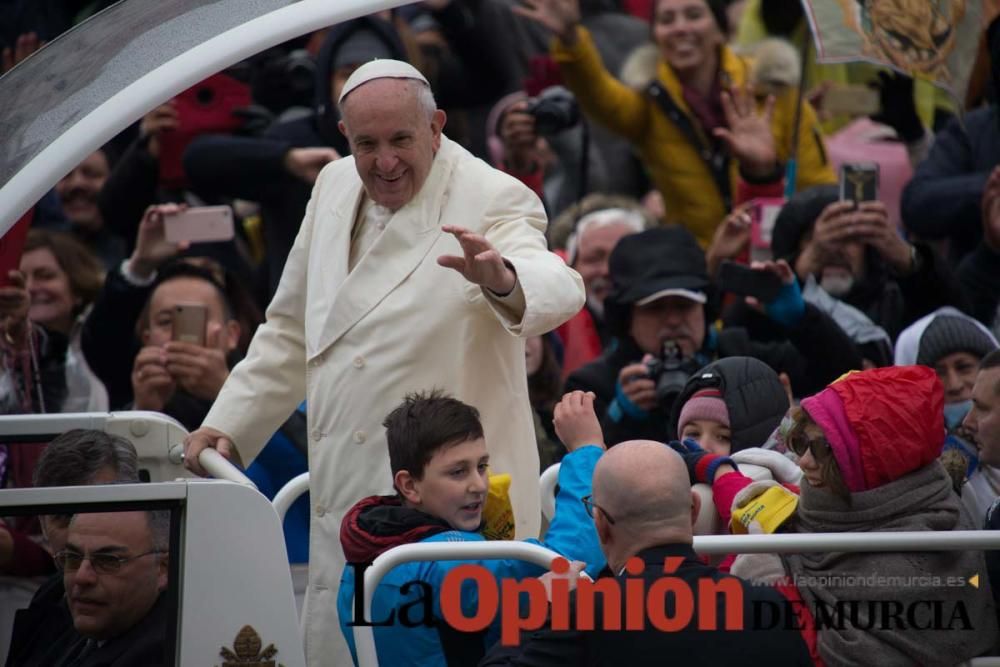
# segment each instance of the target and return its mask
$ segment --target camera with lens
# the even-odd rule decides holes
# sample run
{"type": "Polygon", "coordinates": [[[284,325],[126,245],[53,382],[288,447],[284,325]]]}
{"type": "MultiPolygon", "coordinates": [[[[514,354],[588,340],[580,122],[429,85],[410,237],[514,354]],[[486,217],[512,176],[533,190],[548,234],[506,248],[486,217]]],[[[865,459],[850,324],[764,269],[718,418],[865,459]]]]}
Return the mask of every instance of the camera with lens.
{"type": "Polygon", "coordinates": [[[578,104],[572,93],[563,86],[550,86],[541,92],[541,94],[529,101],[526,112],[535,118],[535,129],[539,136],[550,136],[571,128],[578,124],[581,117],[578,104]]]}
{"type": "Polygon", "coordinates": [[[645,364],[648,375],[656,384],[656,394],[657,402],[660,406],[669,411],[678,395],[682,392],[689,377],[698,370],[698,363],[693,359],[684,357],[682,351],[675,341],[669,340],[663,343],[661,357],[652,359],[645,364]]]}

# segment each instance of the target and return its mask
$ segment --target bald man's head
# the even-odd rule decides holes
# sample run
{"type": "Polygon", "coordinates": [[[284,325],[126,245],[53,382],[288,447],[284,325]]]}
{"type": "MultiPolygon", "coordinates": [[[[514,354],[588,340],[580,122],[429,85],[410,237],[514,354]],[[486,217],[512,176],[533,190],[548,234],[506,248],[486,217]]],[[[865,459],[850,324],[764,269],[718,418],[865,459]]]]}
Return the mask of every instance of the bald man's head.
{"type": "Polygon", "coordinates": [[[640,440],[621,443],[609,449],[597,463],[593,478],[593,493],[595,501],[614,518],[616,529],[629,531],[638,535],[671,533],[674,538],[690,540],[692,533],[692,494],[687,469],[681,457],[669,447],[660,442],[640,440]]]}

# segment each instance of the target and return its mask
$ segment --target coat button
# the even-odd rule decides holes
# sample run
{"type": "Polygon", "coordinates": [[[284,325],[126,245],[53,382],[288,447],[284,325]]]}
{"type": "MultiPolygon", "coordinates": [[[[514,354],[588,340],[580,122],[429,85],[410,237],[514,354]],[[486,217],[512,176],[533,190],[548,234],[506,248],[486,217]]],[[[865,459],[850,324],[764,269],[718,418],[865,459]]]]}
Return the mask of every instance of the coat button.
{"type": "Polygon", "coordinates": [[[359,430],[355,432],[354,437],[355,442],[359,444],[364,443],[366,439],[366,435],[364,431],[359,430]]]}
{"type": "Polygon", "coordinates": [[[364,367],[365,361],[363,357],[359,356],[353,360],[354,367],[359,369],[364,367]]]}
{"type": "Polygon", "coordinates": [[[315,508],[315,513],[317,517],[323,517],[325,514],[325,509],[322,505],[317,505],[315,508]]]}
{"type": "Polygon", "coordinates": [[[313,440],[317,441],[321,440],[322,436],[322,434],[319,430],[315,430],[312,432],[312,436],[313,440]]]}

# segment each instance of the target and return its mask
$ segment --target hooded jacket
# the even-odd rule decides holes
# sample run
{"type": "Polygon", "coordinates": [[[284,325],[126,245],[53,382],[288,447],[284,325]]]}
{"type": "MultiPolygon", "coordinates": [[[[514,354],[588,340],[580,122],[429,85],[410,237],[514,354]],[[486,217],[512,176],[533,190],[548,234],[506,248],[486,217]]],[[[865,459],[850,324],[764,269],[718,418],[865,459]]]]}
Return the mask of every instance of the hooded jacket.
{"type": "Polygon", "coordinates": [[[713,362],[692,375],[673,405],[670,423],[670,439],[678,439],[677,430],[680,413],[685,403],[698,391],[709,388],[719,389],[728,412],[731,432],[731,453],[752,447],[761,447],[777,428],[789,407],[787,395],[775,371],[762,361],[747,356],[733,356],[713,362]]]}
{"type": "Polygon", "coordinates": [[[352,34],[361,29],[371,30],[384,42],[393,58],[408,61],[402,41],[392,24],[378,18],[363,17],[332,26],[324,41],[317,59],[314,108],[312,115],[271,126],[261,139],[225,135],[205,135],[194,140],[184,154],[184,168],[195,190],[206,196],[223,195],[255,201],[261,203],[266,249],[268,295],[273,294],[283,271],[285,261],[297,234],[313,185],[290,174],[284,166],[284,159],[290,149],[308,147],[332,147],[342,156],[350,154],[348,143],[337,127],[340,118],[336,106],[331,100],[332,66],[337,51],[352,34]]]}
{"type": "MultiPolygon", "coordinates": [[[[461,565],[476,565],[488,569],[497,581],[541,576],[545,570],[527,562],[512,560],[453,561],[406,562],[388,572],[373,594],[371,622],[385,621],[395,609],[395,618],[401,618],[401,608],[407,606],[410,619],[421,620],[424,606],[413,602],[429,587],[431,618],[428,623],[407,627],[397,622],[373,627],[379,664],[392,666],[475,665],[483,656],[487,648],[499,638],[499,613],[494,624],[483,633],[460,633],[450,628],[442,619],[440,592],[448,574],[461,565]]],[[[348,625],[355,616],[355,579],[374,558],[397,545],[414,543],[477,542],[486,540],[480,533],[455,530],[438,518],[404,506],[395,498],[375,496],[361,500],[346,514],[341,527],[341,541],[349,564],[342,577],[337,600],[341,629],[357,665],[357,656],[352,627],[348,625]]],[[[605,564],[593,523],[580,499],[590,494],[593,469],[604,450],[595,446],[585,446],[566,455],[560,466],[555,515],[541,544],[573,560],[585,561],[590,576],[596,576],[605,564]]],[[[477,586],[463,586],[461,604],[465,617],[470,618],[477,613],[479,603],[477,586]]]]}
{"type": "MultiPolygon", "coordinates": [[[[942,306],[951,305],[967,311],[966,301],[952,272],[943,259],[927,244],[918,241],[915,245],[919,258],[917,271],[909,276],[893,276],[876,250],[869,246],[865,248],[865,274],[842,300],[860,310],[895,339],[901,330],[922,316],[942,306]]],[[[800,253],[803,239],[810,237],[816,221],[827,206],[839,200],[839,192],[837,186],[822,186],[796,194],[786,204],[777,217],[772,235],[771,247],[774,259],[786,259],[793,268],[800,253]]]]}

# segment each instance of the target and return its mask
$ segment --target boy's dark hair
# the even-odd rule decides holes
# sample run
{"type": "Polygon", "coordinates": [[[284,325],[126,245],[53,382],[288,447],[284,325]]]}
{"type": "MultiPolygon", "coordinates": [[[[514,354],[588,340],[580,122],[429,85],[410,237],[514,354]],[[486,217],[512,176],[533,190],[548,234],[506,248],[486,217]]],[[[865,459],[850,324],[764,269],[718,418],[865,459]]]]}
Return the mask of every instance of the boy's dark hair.
{"type": "Polygon", "coordinates": [[[438,449],[483,437],[484,433],[477,409],[447,395],[439,389],[428,392],[417,392],[406,395],[403,402],[388,415],[382,424],[386,429],[391,472],[394,477],[399,470],[407,470],[415,479],[422,479],[425,467],[438,449]]]}

